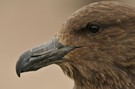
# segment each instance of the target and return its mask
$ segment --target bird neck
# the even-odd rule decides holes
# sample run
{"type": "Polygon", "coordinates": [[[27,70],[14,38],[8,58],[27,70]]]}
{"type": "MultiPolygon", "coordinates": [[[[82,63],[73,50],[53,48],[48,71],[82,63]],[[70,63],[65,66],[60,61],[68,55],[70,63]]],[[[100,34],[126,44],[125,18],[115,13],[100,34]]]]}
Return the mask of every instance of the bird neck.
{"type": "Polygon", "coordinates": [[[99,67],[100,63],[99,63],[98,67],[96,64],[85,62],[73,62],[69,61],[71,62],[64,62],[59,64],[60,67],[62,68],[63,72],[71,78],[74,79],[75,85],[74,84],[74,89],[135,89],[135,87],[132,82],[128,76],[124,71],[117,69],[117,71],[112,69],[111,66],[108,66],[108,67],[104,65],[100,66],[99,67]]]}

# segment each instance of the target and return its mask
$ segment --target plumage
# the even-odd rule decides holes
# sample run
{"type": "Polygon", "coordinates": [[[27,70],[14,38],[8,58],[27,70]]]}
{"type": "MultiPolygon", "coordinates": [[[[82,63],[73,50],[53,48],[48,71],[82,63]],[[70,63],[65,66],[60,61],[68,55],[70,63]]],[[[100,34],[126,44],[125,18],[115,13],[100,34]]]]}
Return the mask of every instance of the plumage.
{"type": "MultiPolygon", "coordinates": [[[[98,2],[90,4],[78,10],[69,17],[67,19],[58,32],[55,37],[60,44],[63,44],[58,48],[54,50],[53,48],[53,52],[60,49],[63,47],[68,47],[62,51],[58,51],[56,55],[61,52],[65,52],[65,50],[67,51],[63,55],[59,57],[59,61],[53,61],[55,60],[51,57],[53,60],[52,62],[46,65],[43,59],[38,64],[36,60],[36,64],[30,64],[23,59],[27,57],[22,56],[17,64],[17,73],[19,74],[22,72],[33,71],[33,68],[38,69],[51,64],[56,64],[60,66],[64,73],[74,80],[75,84],[74,89],[135,89],[135,8],[133,7],[128,6],[118,2],[112,1],[101,1],[103,2],[98,2]],[[34,66],[40,65],[41,63],[43,66],[38,68],[34,66]],[[27,63],[27,67],[23,65],[27,63]],[[33,67],[28,67],[31,65],[33,67]]],[[[49,49],[40,51],[45,48],[42,46],[43,47],[39,49],[35,52],[39,54],[35,56],[37,57],[41,57],[39,56],[44,55],[40,53],[47,53],[51,52],[49,49]]],[[[44,59],[48,58],[47,61],[50,57],[49,55],[49,58],[44,56],[44,59]]],[[[27,58],[29,59],[34,56],[31,56],[27,58]]]]}

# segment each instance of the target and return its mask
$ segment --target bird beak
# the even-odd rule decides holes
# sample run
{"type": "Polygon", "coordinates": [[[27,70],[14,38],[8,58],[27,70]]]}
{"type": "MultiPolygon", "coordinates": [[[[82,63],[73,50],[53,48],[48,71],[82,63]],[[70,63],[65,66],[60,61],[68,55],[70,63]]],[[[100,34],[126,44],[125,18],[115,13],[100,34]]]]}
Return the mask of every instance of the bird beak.
{"type": "Polygon", "coordinates": [[[16,72],[19,77],[20,77],[20,75],[22,72],[35,71],[39,69],[48,65],[53,64],[64,61],[64,56],[74,49],[78,47],[72,46],[64,46],[60,43],[59,42],[57,39],[52,39],[52,40],[48,42],[48,43],[32,49],[25,52],[21,55],[16,65],[16,72]]]}

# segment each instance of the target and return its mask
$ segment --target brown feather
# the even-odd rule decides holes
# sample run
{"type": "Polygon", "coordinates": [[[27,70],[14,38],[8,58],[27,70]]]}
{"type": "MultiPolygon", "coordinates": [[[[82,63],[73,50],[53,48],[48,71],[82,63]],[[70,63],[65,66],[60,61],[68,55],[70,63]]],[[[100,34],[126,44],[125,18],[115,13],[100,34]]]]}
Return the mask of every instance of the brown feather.
{"type": "Polygon", "coordinates": [[[60,30],[57,34],[56,36],[63,45],[71,45],[80,46],[82,47],[71,52],[67,55],[65,57],[66,61],[57,64],[61,67],[65,74],[67,74],[70,78],[74,79],[75,83],[74,89],[135,89],[135,8],[127,6],[117,2],[111,1],[102,1],[104,2],[99,2],[88,5],[75,12],[72,16],[70,16],[67,20],[62,26],[60,30]],[[89,23],[97,23],[101,25],[103,30],[103,31],[95,35],[87,34],[89,33],[85,32],[85,26],[89,23]]]}

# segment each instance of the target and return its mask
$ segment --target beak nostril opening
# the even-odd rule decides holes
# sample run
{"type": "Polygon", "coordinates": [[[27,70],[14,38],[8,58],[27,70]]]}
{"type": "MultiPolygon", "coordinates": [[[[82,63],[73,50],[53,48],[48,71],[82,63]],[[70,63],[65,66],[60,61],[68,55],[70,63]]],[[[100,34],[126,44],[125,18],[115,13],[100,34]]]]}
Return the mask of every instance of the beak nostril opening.
{"type": "Polygon", "coordinates": [[[43,55],[40,54],[38,55],[31,55],[31,57],[38,57],[43,55]]]}

